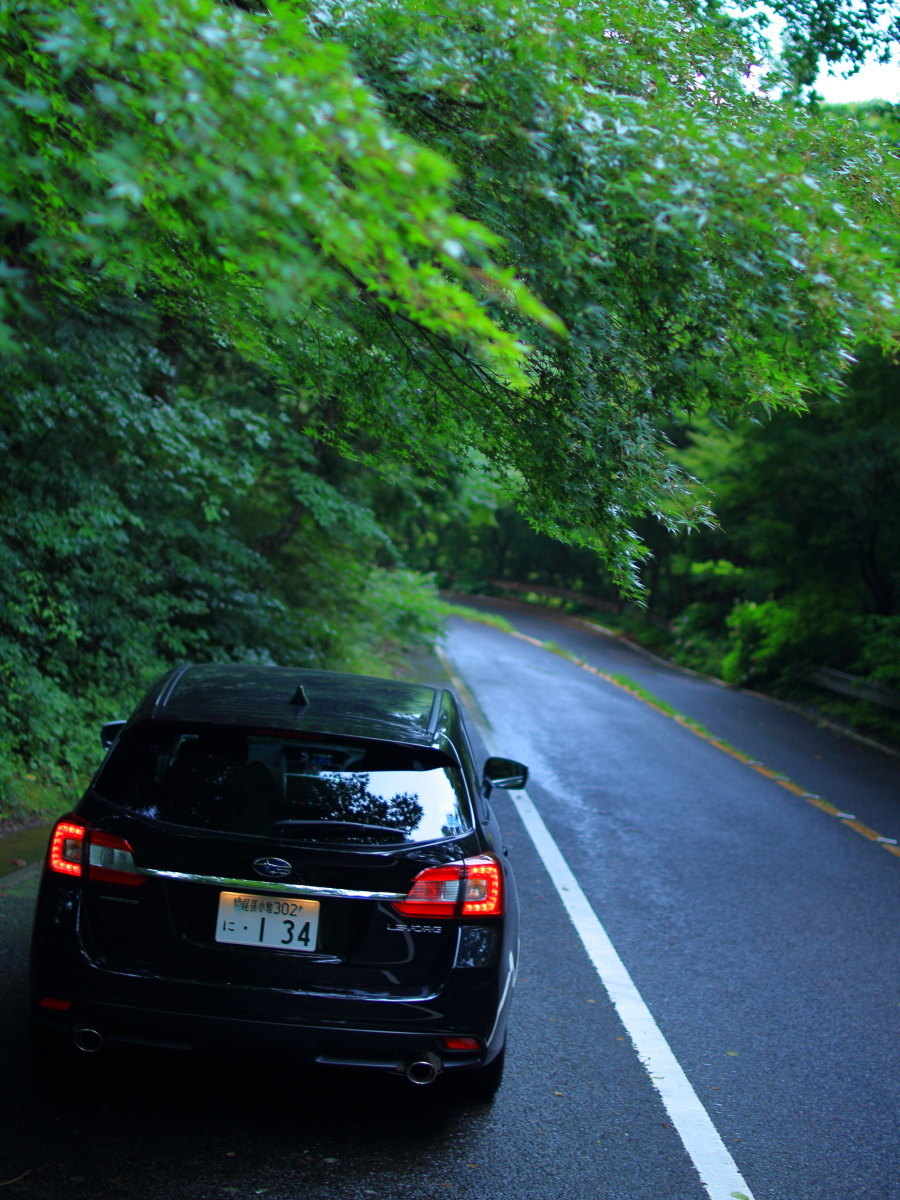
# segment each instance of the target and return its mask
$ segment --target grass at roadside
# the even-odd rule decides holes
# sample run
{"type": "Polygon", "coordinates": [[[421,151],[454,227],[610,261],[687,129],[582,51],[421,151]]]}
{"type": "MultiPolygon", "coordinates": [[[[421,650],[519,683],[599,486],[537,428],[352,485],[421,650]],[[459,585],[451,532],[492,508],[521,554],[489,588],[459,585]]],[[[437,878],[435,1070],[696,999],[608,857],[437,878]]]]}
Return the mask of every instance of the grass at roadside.
{"type": "Polygon", "coordinates": [[[86,782],[76,782],[72,785],[64,785],[58,782],[41,780],[37,775],[30,772],[14,772],[4,780],[3,794],[0,798],[0,834],[32,826],[45,824],[62,814],[76,802],[86,782]]]}
{"type": "Polygon", "coordinates": [[[542,643],[543,648],[602,678],[643,701],[658,711],[707,738],[713,737],[702,724],[691,719],[626,675],[615,673],[608,673],[592,667],[570,651],[551,641],[542,643]]]}
{"type": "Polygon", "coordinates": [[[485,612],[463,605],[459,605],[448,602],[442,602],[441,611],[447,617],[456,616],[496,628],[508,633],[513,633],[513,625],[506,619],[499,615],[485,612]]]}

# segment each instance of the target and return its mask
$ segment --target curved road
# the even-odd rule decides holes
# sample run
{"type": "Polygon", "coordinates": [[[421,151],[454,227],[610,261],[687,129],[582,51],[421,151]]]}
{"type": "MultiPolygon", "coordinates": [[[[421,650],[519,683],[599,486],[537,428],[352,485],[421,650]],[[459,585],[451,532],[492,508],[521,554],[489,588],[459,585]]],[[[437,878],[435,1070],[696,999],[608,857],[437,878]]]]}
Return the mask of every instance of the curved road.
{"type": "MultiPolygon", "coordinates": [[[[531,760],[530,795],[757,1200],[885,1200],[896,1195],[896,1146],[900,1100],[897,1078],[898,889],[900,868],[895,846],[870,837],[900,838],[900,759],[838,735],[777,704],[674,669],[571,621],[510,603],[482,603],[509,618],[518,632],[578,655],[581,667],[520,639],[458,621],[448,636],[447,653],[507,752],[531,760]],[[723,749],[585,669],[626,676],[730,744],[723,749]]],[[[669,1188],[661,1196],[690,1195],[669,1188]]]]}
{"type": "Polygon", "coordinates": [[[468,1108],[443,1105],[435,1093],[344,1076],[323,1081],[282,1064],[115,1061],[51,1082],[32,1077],[24,1036],[25,958],[35,879],[27,872],[0,882],[0,1183],[4,1200],[218,1200],[381,1197],[393,1200],[727,1200],[740,1192],[757,1200],[896,1200],[899,1089],[896,1052],[900,855],[870,837],[900,838],[900,761],[832,734],[768,702],[665,667],[576,623],[506,604],[503,612],[526,637],[566,648],[583,664],[477,622],[453,620],[444,646],[448,668],[478,719],[486,749],[526,760],[533,769],[527,795],[494,795],[516,868],[523,913],[523,944],[507,1078],[493,1106],[468,1108]],[[738,757],[597,674],[626,675],[744,754],[738,757]]]}

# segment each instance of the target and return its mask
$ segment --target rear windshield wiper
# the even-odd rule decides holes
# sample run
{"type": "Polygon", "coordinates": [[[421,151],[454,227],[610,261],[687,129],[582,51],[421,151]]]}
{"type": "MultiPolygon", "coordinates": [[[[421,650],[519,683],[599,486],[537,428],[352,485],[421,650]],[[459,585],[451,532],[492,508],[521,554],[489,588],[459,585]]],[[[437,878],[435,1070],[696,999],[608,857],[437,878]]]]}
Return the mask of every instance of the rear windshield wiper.
{"type": "Polygon", "coordinates": [[[302,831],[319,832],[330,831],[351,833],[360,832],[369,835],[386,835],[396,841],[406,841],[406,836],[403,830],[398,828],[366,824],[367,823],[332,819],[284,819],[273,822],[279,833],[289,834],[302,831]]]}

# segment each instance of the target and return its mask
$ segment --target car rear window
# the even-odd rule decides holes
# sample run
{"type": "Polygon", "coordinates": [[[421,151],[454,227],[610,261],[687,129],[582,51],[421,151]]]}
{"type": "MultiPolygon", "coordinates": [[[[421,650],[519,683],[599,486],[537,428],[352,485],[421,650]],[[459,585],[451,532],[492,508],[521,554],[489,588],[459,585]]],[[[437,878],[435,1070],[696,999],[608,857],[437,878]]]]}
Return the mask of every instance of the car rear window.
{"type": "Polygon", "coordinates": [[[462,774],[440,751],[305,736],[300,740],[284,734],[233,728],[176,725],[152,722],[123,731],[96,780],[93,789],[105,799],[141,817],[195,829],[338,844],[382,845],[425,842],[456,837],[471,827],[470,810],[462,774]]]}

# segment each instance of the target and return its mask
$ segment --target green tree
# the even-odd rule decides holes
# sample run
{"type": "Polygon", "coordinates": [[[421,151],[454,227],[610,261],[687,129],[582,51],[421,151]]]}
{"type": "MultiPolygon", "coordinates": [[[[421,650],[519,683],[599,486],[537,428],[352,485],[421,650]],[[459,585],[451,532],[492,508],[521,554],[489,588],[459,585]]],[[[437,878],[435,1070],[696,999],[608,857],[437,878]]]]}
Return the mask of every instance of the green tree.
{"type": "Polygon", "coordinates": [[[99,288],[139,292],[167,311],[201,316],[222,337],[307,389],[321,331],[342,330],[341,362],[330,361],[327,383],[338,399],[333,439],[351,448],[357,429],[377,427],[392,450],[430,464],[436,447],[473,445],[508,475],[519,505],[545,531],[605,550],[624,581],[638,547],[629,524],[643,510],[672,523],[695,516],[659,428],[704,404],[798,403],[805,389],[833,389],[857,329],[886,330],[897,277],[890,256],[889,202],[873,143],[744,92],[745,46],[675,6],[630,3],[550,9],[531,0],[441,4],[279,5],[259,16],[197,0],[79,2],[6,0],[0,12],[7,66],[2,95],[6,154],[2,171],[8,254],[3,293],[9,319],[39,298],[64,293],[86,303],[99,288]]]}
{"type": "Polygon", "coordinates": [[[815,399],[806,415],[777,414],[765,421],[746,422],[733,429],[698,423],[683,458],[715,493],[720,524],[689,539],[681,538],[668,547],[668,569],[679,584],[657,600],[680,631],[684,662],[722,674],[735,684],[748,680],[770,686],[794,682],[813,666],[826,665],[886,678],[884,668],[897,660],[897,617],[900,612],[900,489],[900,422],[896,405],[900,368],[893,359],[870,347],[862,349],[843,400],[815,399]]]}
{"type": "MultiPolygon", "coordinates": [[[[858,335],[885,343],[897,328],[896,191],[877,136],[746,92],[742,77],[752,53],[727,23],[703,21],[690,6],[632,1],[551,6],[532,0],[409,2],[402,0],[236,7],[199,0],[0,0],[0,350],[0,431],[11,477],[1,502],[6,755],[51,756],[54,736],[138,685],[138,676],[175,657],[225,655],[353,664],[360,629],[389,638],[433,623],[423,583],[405,570],[378,517],[390,492],[424,506],[462,495],[458,475],[474,462],[536,529],[606,557],[621,586],[636,590],[640,518],[675,528],[705,515],[672,455],[668,431],[708,406],[737,415],[750,406],[801,407],[807,394],[833,395],[858,335]]],[[[72,742],[55,761],[83,761],[72,742]]]]}
{"type": "MultiPolygon", "coordinates": [[[[747,0],[738,0],[729,10],[736,8],[746,13],[745,23],[759,30],[765,42],[773,13],[783,22],[781,59],[796,87],[813,85],[821,67],[842,68],[848,75],[858,71],[868,59],[886,63],[896,56],[900,42],[900,20],[894,0],[769,0],[764,7],[747,0]]],[[[722,7],[719,0],[705,0],[706,11],[722,19],[722,7]]]]}
{"type": "Polygon", "coordinates": [[[226,658],[367,669],[383,642],[407,643],[436,634],[437,618],[428,588],[396,565],[396,557],[361,492],[356,501],[347,496],[339,474],[317,459],[315,448],[272,376],[182,326],[175,331],[139,304],[107,301],[86,313],[58,311],[21,333],[23,353],[0,361],[0,447],[6,467],[0,536],[0,779],[17,762],[46,782],[80,773],[95,759],[97,724],[128,709],[145,686],[173,661],[226,658]],[[375,546],[383,547],[383,566],[375,564],[375,546]]]}
{"type": "Polygon", "coordinates": [[[770,565],[770,589],[795,592],[805,586],[849,597],[853,608],[887,616],[900,609],[900,426],[895,399],[900,391],[900,368],[869,350],[853,373],[850,392],[842,402],[825,401],[812,405],[809,414],[799,421],[776,416],[767,424],[747,430],[743,439],[741,473],[723,495],[722,523],[734,527],[733,540],[743,560],[770,565]]]}
{"type": "Polygon", "coordinates": [[[457,388],[455,422],[472,417],[472,438],[486,455],[507,465],[519,504],[535,525],[557,536],[606,549],[623,580],[635,545],[628,523],[643,510],[670,524],[696,515],[671,460],[663,428],[707,403],[734,409],[752,401],[796,405],[807,388],[836,388],[849,334],[866,307],[863,325],[884,328],[886,293],[871,287],[873,267],[892,275],[891,243],[897,238],[886,190],[874,182],[874,149],[844,130],[745,95],[740,81],[741,48],[668,7],[583,5],[560,10],[524,3],[497,3],[473,15],[468,4],[452,4],[441,16],[418,5],[414,13],[376,0],[347,9],[316,5],[323,33],[349,43],[363,75],[410,134],[427,141],[460,167],[459,203],[465,213],[504,235],[503,258],[567,325],[565,341],[527,327],[534,384],[526,397],[457,388]]]}

